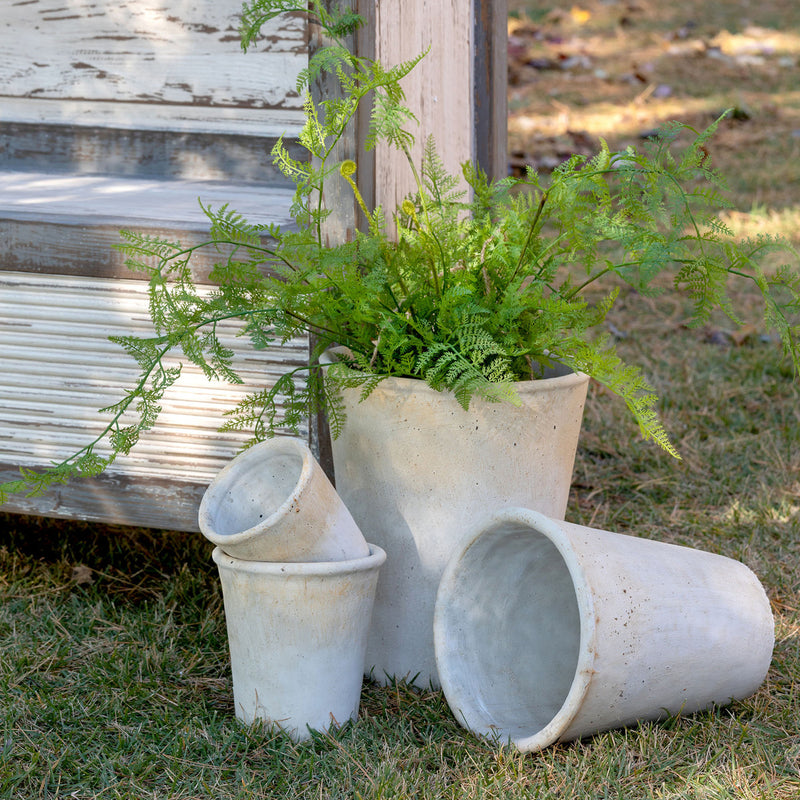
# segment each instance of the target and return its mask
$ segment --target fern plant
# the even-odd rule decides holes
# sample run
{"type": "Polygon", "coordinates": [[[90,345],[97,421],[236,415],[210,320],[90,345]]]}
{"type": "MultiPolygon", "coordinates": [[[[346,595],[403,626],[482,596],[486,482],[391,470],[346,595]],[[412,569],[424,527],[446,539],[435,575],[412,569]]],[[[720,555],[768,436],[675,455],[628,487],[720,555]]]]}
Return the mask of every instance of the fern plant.
{"type": "MultiPolygon", "coordinates": [[[[337,400],[337,387],[360,386],[364,397],[386,376],[419,378],[437,390],[452,391],[465,408],[474,397],[516,403],[515,382],[536,379],[554,362],[590,375],[624,400],[646,437],[677,456],[656,412],[656,395],[638,367],[621,361],[603,323],[616,298],[618,278],[645,294],[657,292],[665,274],[694,302],[694,323],[701,324],[717,309],[738,321],[727,291],[732,279],[753,282],[763,295],[765,321],[780,333],[786,357],[800,367],[800,273],[786,266],[768,276],[759,265],[766,252],[785,245],[765,237],[738,243],[713,212],[723,204],[720,176],[711,168],[707,145],[719,122],[694,135],[694,142],[676,154],[676,139],[686,128],[674,123],[641,151],[611,152],[605,143],[592,159],[574,156],[546,179],[531,170],[523,179],[491,181],[469,162],[458,177],[446,172],[431,140],[419,165],[410,157],[414,117],[405,105],[401,82],[419,59],[391,67],[352,55],[342,42],[361,22],[351,11],[330,11],[321,0],[311,0],[310,9],[330,43],[314,54],[297,84],[305,96],[306,121],[299,138],[309,158],[297,161],[280,140],[272,152],[276,165],[297,187],[292,207],[295,228],[251,225],[232,209],[203,207],[211,227],[207,243],[190,246],[125,231],[120,246],[131,268],[148,274],[153,336],[117,339],[140,366],[140,379],[113,408],[105,431],[76,455],[44,472],[27,471],[0,491],[41,492],[52,483],[102,471],[118,454],[127,453],[158,418],[161,399],[180,374],[180,366],[164,366],[167,354],[200,367],[210,380],[240,381],[232,354],[216,333],[222,321],[238,318],[255,349],[308,332],[315,343],[309,362],[250,395],[229,412],[222,428],[250,430],[252,443],[271,435],[278,424],[294,431],[311,413],[326,409],[334,436],[345,422],[337,400]],[[367,207],[358,190],[356,162],[336,162],[336,147],[359,108],[369,103],[370,127],[366,148],[383,140],[406,154],[417,191],[394,210],[367,207]],[[367,223],[350,241],[328,246],[325,240],[324,188],[336,180],[350,185],[367,223]],[[221,254],[211,274],[213,291],[201,290],[192,279],[191,260],[200,249],[215,249],[221,254]],[[324,72],[337,78],[341,94],[315,105],[307,88],[324,72]],[[347,348],[348,358],[324,371],[319,356],[334,344],[347,348]],[[100,441],[110,442],[110,455],[98,455],[100,441]],[[607,283],[600,302],[588,302],[607,283]]],[[[308,11],[308,0],[248,0],[242,16],[242,45],[247,50],[265,21],[282,13],[308,11]]]]}

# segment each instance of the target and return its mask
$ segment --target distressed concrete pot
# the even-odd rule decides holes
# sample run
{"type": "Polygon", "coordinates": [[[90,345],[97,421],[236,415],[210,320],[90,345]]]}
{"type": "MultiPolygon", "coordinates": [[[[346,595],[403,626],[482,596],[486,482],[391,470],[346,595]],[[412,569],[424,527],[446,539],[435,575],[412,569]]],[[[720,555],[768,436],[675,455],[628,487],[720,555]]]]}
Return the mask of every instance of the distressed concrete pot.
{"type": "Polygon", "coordinates": [[[234,559],[215,547],[212,556],[218,567],[222,587],[231,660],[236,717],[248,724],[257,719],[282,728],[297,742],[310,736],[309,729],[323,731],[357,716],[362,683],[364,654],[378,572],[386,557],[382,549],[370,545],[368,557],[348,561],[269,563],[234,559]]]}
{"type": "Polygon", "coordinates": [[[305,443],[297,439],[278,437],[255,445],[236,456],[216,477],[206,491],[200,505],[198,520],[201,532],[228,555],[245,560],[280,562],[328,561],[361,558],[369,554],[368,545],[352,517],[305,443]]]}
{"type": "Polygon", "coordinates": [[[413,679],[418,686],[439,686],[433,644],[433,611],[439,580],[447,563],[479,520],[509,504],[536,508],[553,517],[564,517],[588,383],[586,375],[568,373],[559,377],[516,384],[522,406],[474,400],[466,412],[452,394],[434,391],[420,380],[387,378],[361,403],[359,388],[342,391],[347,416],[343,431],[332,443],[337,491],[366,537],[387,551],[387,561],[379,580],[365,666],[375,680],[384,681],[386,676],[413,679]]]}
{"type": "Polygon", "coordinates": [[[688,713],[755,693],[767,673],[775,640],[769,600],[755,575],[744,564],[715,554],[553,520],[532,510],[510,509],[497,514],[447,567],[438,592],[435,621],[436,652],[444,693],[458,721],[476,733],[513,744],[524,752],[609,729],[677,713],[688,713]]]}

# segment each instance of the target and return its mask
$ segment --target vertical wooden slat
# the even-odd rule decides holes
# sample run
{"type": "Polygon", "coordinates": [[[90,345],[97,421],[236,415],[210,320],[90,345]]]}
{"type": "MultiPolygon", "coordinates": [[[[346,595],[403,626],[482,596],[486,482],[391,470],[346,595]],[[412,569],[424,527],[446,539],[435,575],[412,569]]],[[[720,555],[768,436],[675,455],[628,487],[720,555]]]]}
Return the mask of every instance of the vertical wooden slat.
{"type": "Polygon", "coordinates": [[[475,8],[474,15],[474,97],[473,128],[475,161],[491,178],[498,179],[506,177],[508,165],[507,152],[507,0],[473,0],[475,8]]]}
{"type": "MultiPolygon", "coordinates": [[[[327,244],[334,245],[351,239],[357,224],[357,205],[350,184],[334,175],[326,182],[321,204],[332,213],[325,220],[323,234],[327,244]]],[[[335,479],[329,427],[325,413],[321,411],[312,415],[309,421],[309,444],[314,454],[327,476],[335,485],[335,479]]],[[[356,133],[357,123],[353,120],[332,154],[332,161],[352,160],[360,163],[356,133]]],[[[310,90],[315,103],[341,97],[341,89],[335,77],[323,72],[311,85],[310,90]]],[[[308,24],[309,56],[329,44],[320,26],[313,21],[308,24]]],[[[336,5],[345,8],[353,8],[355,0],[343,0],[336,5]]],[[[309,356],[317,345],[313,334],[309,340],[309,356]]],[[[355,37],[351,36],[347,43],[348,47],[352,52],[356,47],[355,37]]]]}
{"type": "MultiPolygon", "coordinates": [[[[324,207],[331,212],[324,223],[324,235],[327,243],[334,244],[349,240],[352,235],[356,221],[356,203],[352,190],[348,183],[337,175],[332,175],[326,183],[322,200],[324,207]]],[[[331,162],[348,160],[359,161],[358,144],[356,137],[356,123],[352,121],[332,153],[331,162]]],[[[324,72],[310,88],[313,99],[317,105],[324,100],[334,100],[343,96],[336,77],[324,72]]],[[[313,56],[318,50],[330,44],[318,24],[313,21],[308,24],[309,42],[309,55],[313,56]]],[[[336,3],[337,6],[352,8],[355,0],[344,0],[336,3]]],[[[355,37],[351,37],[346,43],[351,52],[355,47],[355,37]]],[[[331,6],[330,0],[325,1],[331,6]]]]}
{"type": "MultiPolygon", "coordinates": [[[[375,8],[375,52],[378,59],[388,65],[404,62],[427,50],[427,54],[403,82],[409,106],[419,120],[413,157],[418,165],[427,138],[433,136],[446,168],[452,173],[459,173],[461,163],[474,157],[473,138],[473,72],[472,55],[474,24],[472,4],[461,0],[404,0],[403,3],[377,2],[375,8]]],[[[376,151],[376,199],[387,211],[395,209],[405,196],[415,188],[413,176],[404,155],[381,144],[376,151]]]]}
{"type": "MultiPolygon", "coordinates": [[[[429,48],[428,54],[403,82],[409,106],[419,119],[414,156],[418,164],[425,140],[432,135],[448,170],[458,175],[463,161],[474,160],[492,177],[499,178],[506,174],[506,0],[405,0],[401,3],[384,0],[357,0],[357,9],[368,23],[358,36],[359,53],[391,65],[410,59],[429,48]]],[[[413,178],[404,155],[381,145],[371,159],[361,154],[359,162],[360,186],[363,196],[374,204],[381,204],[389,215],[406,194],[414,189],[413,178]]],[[[367,119],[359,122],[358,139],[363,142],[366,135],[367,119]]]]}

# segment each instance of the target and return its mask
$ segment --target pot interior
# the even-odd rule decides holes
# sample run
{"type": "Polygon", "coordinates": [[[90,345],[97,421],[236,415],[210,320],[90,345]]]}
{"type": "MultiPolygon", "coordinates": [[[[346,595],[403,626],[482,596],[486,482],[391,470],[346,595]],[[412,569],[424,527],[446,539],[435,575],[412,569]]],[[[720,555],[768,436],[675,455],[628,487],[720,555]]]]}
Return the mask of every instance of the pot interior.
{"type": "Polygon", "coordinates": [[[486,735],[515,740],[535,735],[552,721],[565,704],[578,668],[581,627],[578,599],[570,572],[558,549],[545,535],[519,521],[504,520],[487,530],[468,548],[440,591],[437,612],[437,655],[442,683],[454,712],[469,728],[486,735]]]}
{"type": "Polygon", "coordinates": [[[236,468],[228,473],[215,494],[215,500],[207,506],[216,534],[228,536],[242,533],[262,524],[277,512],[294,494],[303,473],[304,463],[303,452],[292,449],[276,449],[260,450],[256,447],[244,454],[253,457],[237,459],[236,468]]]}

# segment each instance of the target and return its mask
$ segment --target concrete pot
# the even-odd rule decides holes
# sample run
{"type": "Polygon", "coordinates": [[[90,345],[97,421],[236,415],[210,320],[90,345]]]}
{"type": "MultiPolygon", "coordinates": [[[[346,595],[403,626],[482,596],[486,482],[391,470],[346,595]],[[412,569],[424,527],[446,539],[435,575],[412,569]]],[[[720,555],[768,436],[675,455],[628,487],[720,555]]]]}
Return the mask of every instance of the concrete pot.
{"type": "Polygon", "coordinates": [[[294,562],[346,560],[366,557],[369,553],[368,545],[352,517],[305,443],[289,437],[278,437],[255,445],[239,454],[215,477],[202,498],[198,519],[200,530],[213,543],[234,558],[257,561],[294,562]]]}
{"type": "Polygon", "coordinates": [[[509,504],[536,508],[553,517],[564,517],[588,383],[586,375],[568,373],[561,376],[516,384],[522,406],[474,400],[466,412],[452,394],[434,391],[420,380],[387,378],[361,403],[359,388],[342,390],[347,420],[340,436],[332,442],[337,490],[367,539],[387,551],[387,564],[381,572],[367,651],[366,669],[378,682],[392,676],[412,680],[421,687],[439,686],[433,646],[433,610],[440,577],[450,558],[459,551],[478,521],[509,504]]]}
{"type": "Polygon", "coordinates": [[[767,673],[775,639],[769,600],[755,575],[744,564],[715,554],[552,520],[532,510],[510,509],[497,514],[447,567],[438,592],[435,621],[436,654],[444,693],[458,721],[479,735],[510,742],[524,752],[609,729],[677,713],[688,713],[755,693],[767,673]]]}
{"type": "Polygon", "coordinates": [[[366,558],[324,563],[272,563],[247,561],[230,557],[217,548],[212,552],[221,579],[231,660],[236,717],[248,724],[258,719],[284,729],[296,742],[310,737],[309,729],[323,731],[357,716],[362,682],[364,654],[378,572],[386,557],[384,551],[372,545],[366,558]]]}

